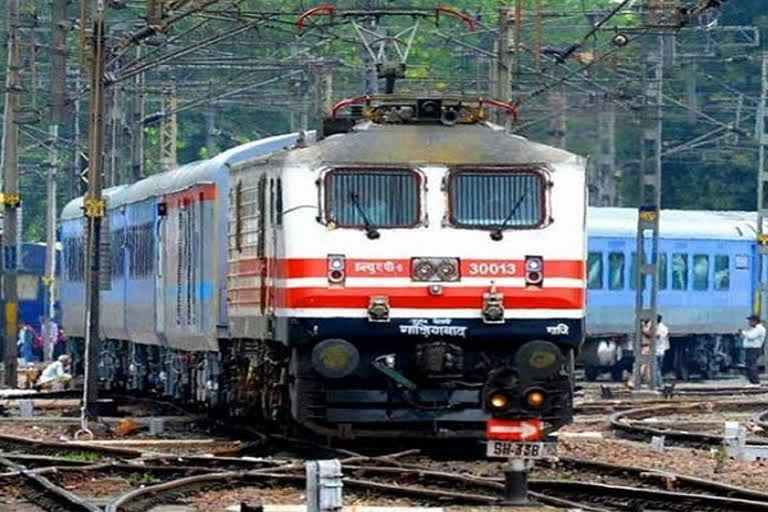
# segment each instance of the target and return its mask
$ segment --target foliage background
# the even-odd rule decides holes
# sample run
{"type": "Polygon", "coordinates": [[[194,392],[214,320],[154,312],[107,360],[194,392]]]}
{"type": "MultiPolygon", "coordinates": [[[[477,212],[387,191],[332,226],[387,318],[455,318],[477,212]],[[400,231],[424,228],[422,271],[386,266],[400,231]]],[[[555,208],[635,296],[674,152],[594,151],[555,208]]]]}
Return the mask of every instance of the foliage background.
{"type": "MultiPolygon", "coordinates": [[[[708,115],[727,124],[735,122],[735,93],[744,93],[743,129],[748,133],[705,148],[679,154],[663,160],[663,208],[754,210],[757,155],[752,129],[760,88],[760,48],[752,49],[723,49],[718,56],[698,62],[698,106],[708,115]]],[[[591,90],[596,96],[607,90],[625,97],[617,115],[617,162],[628,166],[621,184],[624,205],[636,205],[638,182],[630,164],[639,159],[640,124],[637,110],[628,107],[641,95],[640,65],[656,38],[642,35],[619,52],[606,43],[614,33],[606,31],[585,42],[583,51],[594,51],[598,62],[582,73],[572,73],[582,65],[572,60],[558,65],[549,57],[541,62],[546,75],[533,74],[533,52],[526,52],[520,57],[521,73],[516,76],[514,96],[522,100],[520,133],[543,143],[554,141],[549,124],[550,110],[546,91],[531,98],[529,92],[556,84],[557,79],[574,74],[562,87],[569,95],[567,149],[584,155],[594,153],[597,130],[595,107],[576,91],[591,90]]],[[[217,152],[251,139],[300,127],[302,112],[308,112],[308,125],[316,123],[317,100],[311,90],[315,77],[312,71],[296,73],[294,68],[254,70],[186,67],[155,68],[146,74],[146,84],[156,87],[146,93],[147,114],[160,110],[158,87],[173,75],[179,83],[209,84],[205,87],[179,87],[179,105],[275,77],[279,78],[268,87],[215,102],[217,134],[212,142],[217,152]]],[[[334,77],[334,100],[357,94],[364,89],[365,59],[352,29],[320,20],[318,28],[298,38],[288,16],[216,46],[213,51],[245,59],[267,58],[290,63],[294,53],[327,37],[330,41],[312,50],[313,57],[338,61],[334,77]]],[[[39,30],[37,36],[36,82],[32,82],[30,30],[24,35],[24,123],[22,127],[21,186],[24,202],[24,239],[34,241],[44,238],[45,182],[47,111],[49,94],[48,53],[51,31],[39,30]]],[[[433,22],[424,20],[409,60],[408,78],[399,85],[402,92],[488,94],[492,60],[435,33],[433,22]]],[[[564,14],[543,19],[542,46],[562,50],[581,38],[588,28],[586,12],[610,9],[615,3],[610,0],[541,0],[541,12],[564,14]]],[[[195,16],[172,28],[167,37],[179,36],[179,46],[232,28],[236,22],[223,20],[221,13],[251,13],[257,11],[301,11],[320,2],[268,0],[223,0],[210,8],[205,26],[184,35],[204,18],[195,16]]],[[[469,35],[461,24],[445,17],[438,30],[476,47],[492,52],[495,35],[484,28],[497,26],[498,0],[471,0],[452,3],[476,17],[482,28],[469,35]]],[[[178,112],[178,161],[184,163],[208,157],[204,105],[178,112]]],[[[69,2],[71,29],[69,33],[68,122],[62,129],[63,139],[72,141],[75,117],[73,99],[80,93],[81,150],[87,141],[87,94],[77,90],[73,79],[79,53],[77,31],[78,2],[69,2]]],[[[684,109],[667,105],[664,114],[664,146],[670,148],[710,131],[714,126],[700,117],[691,125],[684,109]]],[[[755,25],[768,34],[768,13],[762,0],[727,2],[718,25],[755,25]]],[[[115,39],[141,25],[145,1],[127,0],[123,9],[108,8],[109,32],[115,39]]],[[[59,207],[83,189],[75,174],[83,164],[73,161],[74,149],[70,143],[60,145],[64,167],[59,174],[59,207]]],[[[679,62],[665,70],[664,93],[686,104],[686,66],[679,62]]],[[[159,172],[158,124],[150,123],[143,127],[146,147],[145,164],[148,173],[159,172]]],[[[50,26],[51,0],[23,0],[24,22],[37,19],[42,30],[50,26]]],[[[331,2],[340,7],[368,7],[435,6],[434,2],[389,0],[331,2]]],[[[524,48],[530,48],[534,41],[533,0],[525,0],[521,38],[524,48]]],[[[130,179],[130,156],[123,135],[131,126],[119,125],[119,164],[125,181],[130,179]]],[[[119,84],[121,102],[130,103],[134,83],[130,81],[119,84]]],[[[636,28],[639,20],[625,15],[610,22],[636,28]]],[[[6,47],[0,48],[0,60],[6,62],[6,47]]],[[[399,19],[394,25],[406,26],[408,20],[399,19]]]]}

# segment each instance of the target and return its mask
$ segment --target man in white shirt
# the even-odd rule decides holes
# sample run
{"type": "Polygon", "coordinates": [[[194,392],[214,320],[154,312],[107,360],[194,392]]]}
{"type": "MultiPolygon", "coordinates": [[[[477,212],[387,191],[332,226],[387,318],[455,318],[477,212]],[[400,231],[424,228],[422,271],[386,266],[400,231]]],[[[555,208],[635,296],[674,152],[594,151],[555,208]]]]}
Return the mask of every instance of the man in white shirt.
{"type": "Polygon", "coordinates": [[[666,325],[662,321],[662,315],[657,315],[656,342],[655,350],[656,360],[656,387],[663,387],[663,374],[662,369],[665,353],[670,348],[669,335],[669,331],[666,325]]]}
{"type": "Polygon", "coordinates": [[[67,372],[70,361],[70,357],[67,355],[61,355],[57,360],[46,367],[39,379],[37,385],[40,388],[46,389],[54,387],[57,385],[65,385],[72,380],[72,375],[67,372]]]}
{"type": "Polygon", "coordinates": [[[759,315],[751,315],[747,318],[750,327],[744,330],[740,329],[737,334],[743,337],[743,345],[745,350],[746,368],[747,376],[751,384],[760,385],[758,369],[758,360],[763,351],[766,335],[766,330],[761,321],[759,315]]]}
{"type": "MultiPolygon", "coordinates": [[[[667,327],[662,321],[662,315],[658,315],[657,319],[655,349],[656,365],[654,379],[656,387],[663,387],[663,378],[662,367],[665,354],[669,347],[669,332],[667,327]]],[[[650,342],[649,338],[651,331],[651,321],[645,320],[643,327],[643,333],[646,339],[650,342]]]]}

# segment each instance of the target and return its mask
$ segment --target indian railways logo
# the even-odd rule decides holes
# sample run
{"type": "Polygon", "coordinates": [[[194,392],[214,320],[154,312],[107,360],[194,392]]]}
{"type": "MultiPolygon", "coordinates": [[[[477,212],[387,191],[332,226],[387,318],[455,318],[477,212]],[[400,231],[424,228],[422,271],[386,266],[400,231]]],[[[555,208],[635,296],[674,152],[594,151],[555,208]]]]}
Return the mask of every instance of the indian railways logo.
{"type": "Polygon", "coordinates": [[[547,332],[551,335],[569,335],[569,328],[567,324],[560,323],[559,325],[546,327],[547,332]]]}
{"type": "Polygon", "coordinates": [[[399,328],[401,334],[420,336],[427,338],[434,336],[441,336],[466,338],[468,328],[465,326],[454,326],[450,325],[451,319],[432,319],[433,325],[429,325],[428,321],[424,319],[412,319],[410,325],[400,325],[399,328]]]}

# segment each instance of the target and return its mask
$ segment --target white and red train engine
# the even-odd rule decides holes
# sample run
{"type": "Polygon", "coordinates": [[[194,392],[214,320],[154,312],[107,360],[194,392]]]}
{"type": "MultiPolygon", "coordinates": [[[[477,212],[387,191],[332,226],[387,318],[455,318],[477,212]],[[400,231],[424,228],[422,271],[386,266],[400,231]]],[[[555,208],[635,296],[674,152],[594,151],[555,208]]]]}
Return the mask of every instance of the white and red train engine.
{"type": "Polygon", "coordinates": [[[367,99],[362,121],[312,144],[233,165],[230,179],[228,311],[230,337],[254,346],[249,357],[258,386],[276,389],[278,377],[285,384],[294,419],[320,433],[368,436],[483,436],[488,413],[509,418],[536,418],[553,430],[571,421],[573,361],[584,334],[585,298],[585,161],[579,156],[508,134],[484,120],[483,104],[474,101],[367,99]]]}
{"type": "MultiPolygon", "coordinates": [[[[233,148],[210,159],[106,191],[102,265],[100,378],[106,386],[157,392],[175,398],[279,420],[289,419],[325,435],[484,437],[487,417],[537,420],[551,431],[571,421],[573,362],[584,335],[585,301],[585,161],[579,156],[505,133],[501,128],[486,122],[483,101],[366,98],[360,118],[335,120],[321,140],[295,134],[272,137],[233,148]]],[[[65,206],[61,220],[64,255],[61,295],[64,328],[74,341],[84,337],[85,252],[81,198],[65,206]]]]}

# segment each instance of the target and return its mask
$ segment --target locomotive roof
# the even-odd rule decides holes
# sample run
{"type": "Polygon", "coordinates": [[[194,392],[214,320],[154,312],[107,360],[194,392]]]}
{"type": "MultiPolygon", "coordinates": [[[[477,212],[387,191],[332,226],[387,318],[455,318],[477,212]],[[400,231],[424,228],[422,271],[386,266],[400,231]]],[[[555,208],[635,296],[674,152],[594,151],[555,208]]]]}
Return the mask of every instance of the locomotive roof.
{"type": "Polygon", "coordinates": [[[533,142],[523,137],[506,134],[496,126],[488,123],[447,127],[442,125],[390,125],[361,122],[352,132],[331,136],[306,148],[293,151],[287,156],[289,164],[301,165],[306,163],[331,165],[348,164],[394,165],[428,163],[453,165],[474,164],[497,165],[546,163],[584,165],[585,158],[561,149],[533,142]]]}
{"type": "MultiPolygon", "coordinates": [[[[663,210],[660,217],[660,236],[665,238],[698,239],[754,240],[756,235],[756,213],[739,211],[663,210]]],[[[635,238],[637,229],[638,213],[637,209],[631,208],[603,207],[589,207],[587,215],[588,236],[625,237],[635,238]]]]}
{"type": "MultiPolygon", "coordinates": [[[[109,209],[116,208],[126,204],[137,202],[160,195],[182,190],[196,183],[215,181],[220,172],[225,171],[227,166],[268,153],[283,150],[294,145],[298,137],[297,133],[269,137],[250,142],[227,150],[210,159],[192,162],[170,171],[154,175],[130,185],[122,185],[104,190],[103,194],[109,209]]],[[[83,197],[73,200],[64,207],[61,218],[65,220],[83,217],[83,197]]]]}

